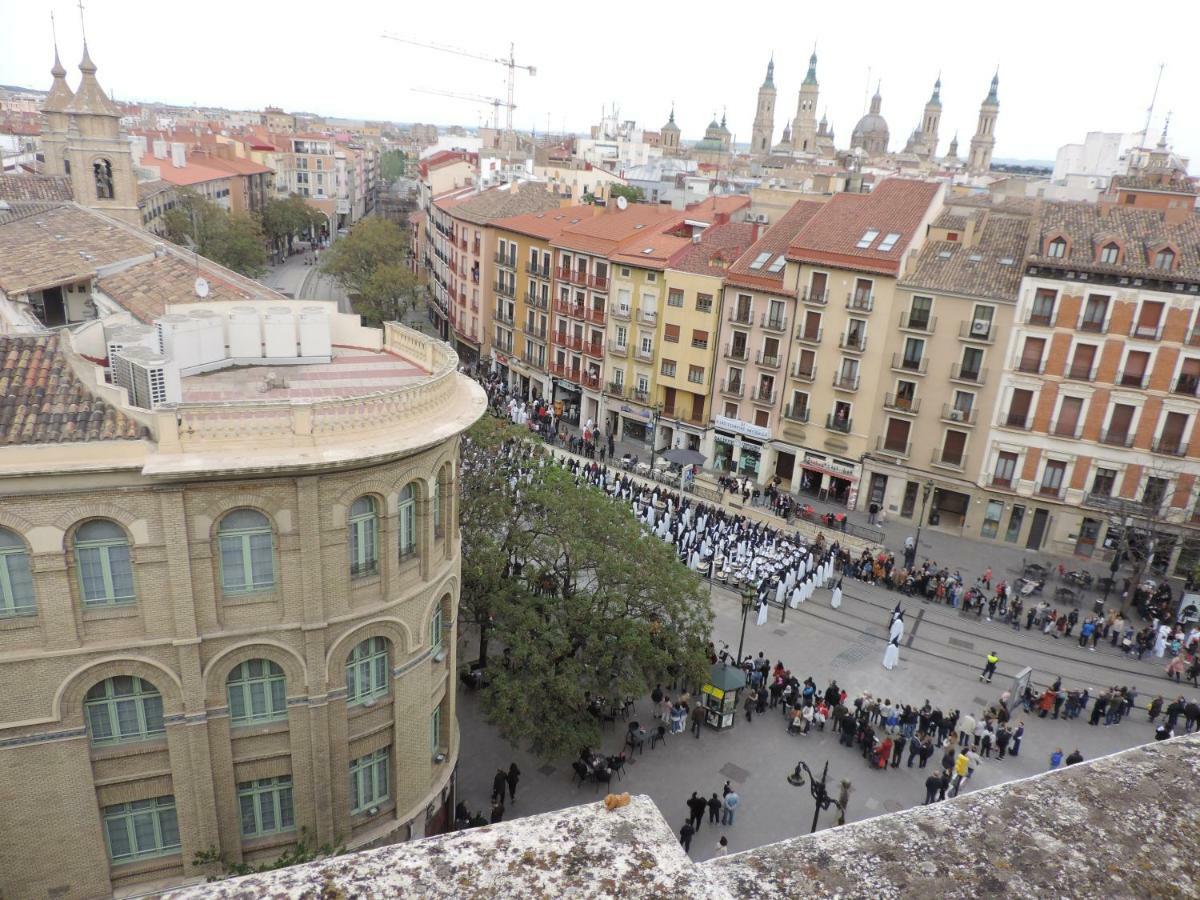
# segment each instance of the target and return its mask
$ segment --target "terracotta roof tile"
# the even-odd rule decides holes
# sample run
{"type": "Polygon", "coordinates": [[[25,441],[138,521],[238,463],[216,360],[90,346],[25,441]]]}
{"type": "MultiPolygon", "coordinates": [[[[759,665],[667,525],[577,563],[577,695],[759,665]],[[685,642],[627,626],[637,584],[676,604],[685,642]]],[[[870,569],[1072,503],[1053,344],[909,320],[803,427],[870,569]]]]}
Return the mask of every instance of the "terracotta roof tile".
{"type": "Polygon", "coordinates": [[[788,249],[788,259],[854,269],[894,274],[899,272],[901,261],[917,229],[942,186],[931,182],[892,178],[883,181],[869,194],[840,193],[833,196],[794,239],[788,249]],[[881,249],[889,235],[898,235],[888,250],[881,249]],[[867,246],[859,247],[869,236],[867,246]]]}
{"type": "Polygon", "coordinates": [[[73,191],[69,177],[65,176],[39,175],[20,175],[0,174],[0,201],[73,201],[73,191]]]}
{"type": "Polygon", "coordinates": [[[596,208],[589,206],[573,206],[540,212],[532,213],[495,220],[491,224],[497,228],[547,241],[555,240],[565,228],[578,224],[596,215],[596,208]]]}
{"type": "Polygon", "coordinates": [[[779,267],[774,273],[769,271],[771,265],[779,256],[787,253],[790,244],[796,236],[826,205],[822,201],[799,200],[757,241],[753,243],[730,269],[726,280],[732,283],[772,290],[782,290],[784,269],[779,267]],[[752,263],[764,254],[768,254],[758,268],[751,268],[752,263]]]}
{"type": "MultiPolygon", "coordinates": [[[[970,215],[974,221],[975,237],[970,244],[959,241],[929,241],[922,248],[913,271],[901,280],[902,285],[921,290],[940,291],[976,297],[1015,301],[1024,271],[1023,256],[1030,227],[1029,217],[978,210],[970,215]]],[[[963,224],[958,228],[966,230],[969,217],[959,216],[963,224]]]]}
{"type": "Polygon", "coordinates": [[[632,204],[625,210],[611,210],[566,228],[553,243],[565,249],[606,256],[622,246],[623,242],[636,239],[642,232],[651,233],[647,230],[681,221],[684,217],[683,211],[664,210],[656,205],[644,204],[632,204]]]}
{"type": "Polygon", "coordinates": [[[668,268],[693,274],[722,277],[754,241],[755,227],[752,223],[726,223],[711,226],[703,231],[699,242],[690,244],[671,259],[668,268]]]}
{"type": "MultiPolygon", "coordinates": [[[[165,255],[131,266],[116,273],[99,278],[96,283],[98,289],[118,303],[140,321],[147,324],[166,313],[168,304],[183,304],[200,301],[194,292],[196,269],[190,262],[172,255],[165,255]]],[[[211,289],[205,301],[242,301],[254,299],[255,295],[220,277],[209,267],[205,267],[204,275],[211,289]]]]}
{"type": "Polygon", "coordinates": [[[101,399],[90,394],[74,373],[59,344],[59,334],[32,336],[0,336],[0,444],[45,444],[105,440],[131,440],[149,436],[143,426],[101,399]]]}
{"type": "Polygon", "coordinates": [[[545,184],[533,182],[521,182],[514,185],[498,187],[461,197],[455,197],[452,204],[439,200],[434,202],[445,209],[455,218],[478,224],[490,224],[497,219],[560,208],[561,200],[548,191],[545,184]]]}

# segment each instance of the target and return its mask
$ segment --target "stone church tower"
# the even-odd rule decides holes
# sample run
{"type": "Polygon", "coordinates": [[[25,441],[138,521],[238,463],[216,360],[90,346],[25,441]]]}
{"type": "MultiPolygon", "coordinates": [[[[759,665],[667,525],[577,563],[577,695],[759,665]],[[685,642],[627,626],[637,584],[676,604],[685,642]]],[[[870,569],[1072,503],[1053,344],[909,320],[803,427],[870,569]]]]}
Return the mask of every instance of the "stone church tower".
{"type": "Polygon", "coordinates": [[[773,130],[776,90],[773,80],[773,55],[768,65],[766,77],[758,92],[757,109],[752,130],[751,154],[759,156],[769,155],[772,149],[773,130]]]}
{"type": "Polygon", "coordinates": [[[817,132],[816,108],[819,94],[819,86],[816,74],[817,55],[814,49],[809,62],[809,67],[799,93],[797,112],[792,127],[792,146],[795,151],[804,152],[813,152],[815,148],[817,132]]]}
{"type": "Polygon", "coordinates": [[[938,133],[942,108],[940,97],[941,82],[939,74],[934,86],[932,95],[925,107],[922,122],[922,132],[924,137],[925,155],[932,159],[936,157],[938,141],[938,133]]]}
{"type": "Polygon", "coordinates": [[[69,176],[76,203],[102,212],[138,227],[142,225],[130,140],[120,130],[120,111],[106,95],[96,78],[97,67],[91,58],[85,40],[83,57],[79,66],[82,76],[78,90],[72,95],[65,82],[65,75],[56,50],[52,89],[43,108],[44,120],[45,174],[69,176]]]}
{"type": "Polygon", "coordinates": [[[981,105],[976,132],[971,139],[967,167],[972,174],[983,174],[989,172],[995,141],[994,133],[999,107],[997,94],[998,88],[998,69],[991,82],[989,93],[981,105]]]}

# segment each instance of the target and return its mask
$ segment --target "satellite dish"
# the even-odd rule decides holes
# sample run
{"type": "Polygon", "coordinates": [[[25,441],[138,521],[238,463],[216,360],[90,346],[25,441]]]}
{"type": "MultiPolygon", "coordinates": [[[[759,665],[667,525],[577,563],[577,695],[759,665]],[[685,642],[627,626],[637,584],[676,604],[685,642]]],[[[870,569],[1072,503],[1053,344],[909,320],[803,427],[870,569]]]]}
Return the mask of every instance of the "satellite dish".
{"type": "Polygon", "coordinates": [[[616,204],[619,210],[624,210],[627,208],[628,204],[626,197],[622,196],[618,196],[616,200],[616,204]]]}
{"type": "Polygon", "coordinates": [[[196,277],[194,284],[194,293],[200,298],[205,298],[209,295],[210,287],[208,281],[203,277],[196,277]]]}

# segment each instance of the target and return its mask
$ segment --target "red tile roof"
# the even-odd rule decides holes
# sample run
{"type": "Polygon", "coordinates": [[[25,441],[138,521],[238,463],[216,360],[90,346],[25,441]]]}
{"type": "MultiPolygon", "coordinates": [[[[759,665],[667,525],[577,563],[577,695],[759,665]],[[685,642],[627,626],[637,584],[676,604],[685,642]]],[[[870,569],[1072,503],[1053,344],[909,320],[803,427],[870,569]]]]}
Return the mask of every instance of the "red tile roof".
{"type": "Polygon", "coordinates": [[[20,175],[0,174],[0,200],[9,201],[69,201],[73,199],[73,191],[70,178],[66,176],[38,175],[20,175]]]}
{"type": "Polygon", "coordinates": [[[902,259],[920,224],[941,189],[941,185],[930,182],[891,178],[883,181],[869,194],[840,193],[833,196],[790,243],[787,252],[788,259],[856,270],[871,271],[895,275],[899,273],[902,259]],[[888,250],[879,249],[890,234],[900,235],[888,250]],[[859,247],[871,230],[876,232],[866,247],[859,247]]]}
{"type": "Polygon", "coordinates": [[[769,271],[770,266],[779,256],[787,253],[789,244],[814,217],[819,214],[826,204],[820,201],[800,200],[795,203],[761,238],[750,246],[730,269],[726,279],[731,283],[773,291],[783,291],[784,267],[774,272],[769,271]],[[764,254],[768,254],[758,268],[751,269],[751,263],[764,254]]]}
{"type": "Polygon", "coordinates": [[[579,224],[595,215],[596,209],[590,206],[576,206],[515,216],[495,220],[492,224],[499,229],[548,241],[556,239],[564,228],[579,224]]]}
{"type": "Polygon", "coordinates": [[[682,212],[669,209],[664,210],[656,205],[644,204],[633,204],[623,211],[611,210],[565,229],[553,243],[557,246],[586,253],[608,255],[621,247],[624,242],[634,240],[643,233],[652,233],[649,229],[661,229],[681,221],[684,217],[682,212]]]}
{"type": "Polygon", "coordinates": [[[668,268],[694,274],[723,277],[727,271],[754,242],[756,227],[750,223],[726,223],[712,226],[704,230],[698,243],[692,243],[675,254],[669,262],[668,268]]]}
{"type": "MultiPolygon", "coordinates": [[[[167,254],[125,268],[115,273],[98,278],[96,284],[99,290],[126,309],[139,321],[149,324],[166,313],[168,304],[178,304],[198,302],[194,287],[197,271],[194,264],[172,254],[167,254]]],[[[211,266],[203,271],[211,289],[205,300],[244,301],[255,299],[255,294],[222,277],[211,266]]]]}

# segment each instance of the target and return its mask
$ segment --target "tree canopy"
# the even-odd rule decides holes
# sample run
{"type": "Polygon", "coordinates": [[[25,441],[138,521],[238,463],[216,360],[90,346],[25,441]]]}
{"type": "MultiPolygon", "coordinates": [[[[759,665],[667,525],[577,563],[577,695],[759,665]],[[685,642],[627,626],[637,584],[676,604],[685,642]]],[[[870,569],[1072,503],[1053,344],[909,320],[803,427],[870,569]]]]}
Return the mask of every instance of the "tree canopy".
{"type": "Polygon", "coordinates": [[[423,289],[420,279],[405,264],[408,251],[408,235],[396,223],[372,216],[357,223],[348,235],[337,240],[322,256],[321,270],[335,278],[350,296],[356,310],[367,324],[377,325],[385,321],[400,320],[419,302],[423,289]]]}
{"type": "Polygon", "coordinates": [[[708,597],[698,578],[677,560],[674,549],[646,532],[624,504],[616,503],[591,486],[577,483],[565,469],[542,460],[545,448],[520,431],[487,416],[469,434],[464,451],[461,524],[463,539],[461,616],[481,629],[480,658],[486,661],[490,642],[505,648],[501,659],[488,662],[482,698],[487,717],[510,740],[527,743],[542,758],[562,758],[599,743],[599,720],[586,708],[585,693],[608,700],[643,695],[656,683],[676,677],[694,683],[705,675],[712,615],[708,597]],[[518,478],[516,468],[529,470],[518,478]]]}
{"type": "Polygon", "coordinates": [[[407,174],[407,156],[404,151],[396,150],[389,150],[382,153],[380,161],[382,178],[390,182],[407,174]]]}
{"type": "Polygon", "coordinates": [[[629,185],[617,184],[612,184],[609,188],[609,193],[610,199],[614,201],[618,197],[624,197],[631,202],[641,202],[645,199],[643,190],[639,187],[629,185]]]}
{"type": "Polygon", "coordinates": [[[293,194],[285,198],[271,198],[266,201],[261,215],[263,230],[277,251],[290,250],[295,237],[319,230],[327,221],[324,213],[310,206],[298,195],[293,194]]]}
{"type": "Polygon", "coordinates": [[[259,224],[253,217],[240,213],[232,213],[218,206],[193,190],[184,189],[179,192],[177,205],[163,216],[168,239],[175,243],[192,248],[201,255],[246,276],[257,277],[265,271],[266,259],[263,234],[259,224]]]}

